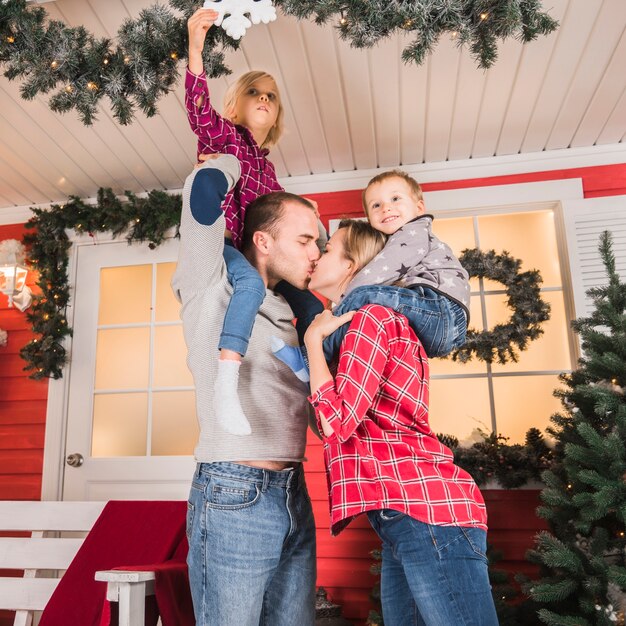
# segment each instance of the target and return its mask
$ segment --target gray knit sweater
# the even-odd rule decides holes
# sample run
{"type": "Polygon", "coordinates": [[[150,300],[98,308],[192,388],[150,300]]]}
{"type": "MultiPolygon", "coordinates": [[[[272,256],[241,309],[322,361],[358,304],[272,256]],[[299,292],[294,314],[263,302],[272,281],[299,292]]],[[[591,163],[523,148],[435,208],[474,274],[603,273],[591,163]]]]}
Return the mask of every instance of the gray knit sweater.
{"type": "Polygon", "coordinates": [[[297,381],[290,369],[272,355],[270,348],[270,336],[275,335],[291,345],[297,345],[297,337],[292,322],[292,311],[284,299],[268,290],[254,326],[248,350],[240,368],[239,395],[242,407],[251,424],[251,436],[230,435],[217,425],[213,409],[213,389],[219,354],[217,345],[222,328],[224,314],[232,293],[223,259],[225,221],[221,211],[211,224],[204,225],[195,220],[190,208],[190,197],[195,178],[205,168],[221,169],[227,175],[230,190],[239,177],[239,165],[236,157],[225,155],[217,159],[208,161],[189,175],[184,185],[178,265],[172,280],[172,287],[176,296],[182,304],[181,315],[188,352],[187,362],[193,376],[196,389],[196,405],[201,434],[194,452],[197,462],[268,460],[302,461],[305,452],[307,421],[307,386],[297,381]]]}

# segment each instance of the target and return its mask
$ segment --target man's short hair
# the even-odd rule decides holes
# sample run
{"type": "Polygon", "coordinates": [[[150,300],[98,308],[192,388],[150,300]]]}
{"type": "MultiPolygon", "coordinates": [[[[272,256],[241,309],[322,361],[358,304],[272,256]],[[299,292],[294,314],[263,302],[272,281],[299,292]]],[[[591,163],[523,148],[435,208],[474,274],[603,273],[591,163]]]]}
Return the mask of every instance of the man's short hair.
{"type": "Polygon", "coordinates": [[[253,246],[253,236],[255,232],[262,231],[276,238],[279,228],[279,224],[284,215],[285,203],[290,201],[298,203],[314,211],[313,205],[303,197],[287,192],[281,191],[273,192],[260,196],[248,205],[245,216],[241,247],[243,253],[249,252],[253,246]]]}

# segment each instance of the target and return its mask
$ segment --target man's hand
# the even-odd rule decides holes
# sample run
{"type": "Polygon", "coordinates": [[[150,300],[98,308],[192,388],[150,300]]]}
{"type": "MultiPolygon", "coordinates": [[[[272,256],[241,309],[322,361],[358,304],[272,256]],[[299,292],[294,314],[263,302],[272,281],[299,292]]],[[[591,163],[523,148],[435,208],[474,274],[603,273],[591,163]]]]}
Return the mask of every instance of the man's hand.
{"type": "Polygon", "coordinates": [[[202,73],[204,69],[202,58],[202,53],[207,33],[219,16],[217,12],[211,9],[200,8],[187,20],[189,41],[188,45],[189,59],[189,68],[191,72],[198,75],[202,73]]]}

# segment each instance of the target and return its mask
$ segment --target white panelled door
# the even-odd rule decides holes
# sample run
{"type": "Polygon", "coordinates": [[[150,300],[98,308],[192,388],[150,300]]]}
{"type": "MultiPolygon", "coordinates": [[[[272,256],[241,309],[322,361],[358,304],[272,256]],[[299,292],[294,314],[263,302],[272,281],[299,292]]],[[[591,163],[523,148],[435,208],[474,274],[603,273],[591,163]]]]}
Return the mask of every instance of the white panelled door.
{"type": "Polygon", "coordinates": [[[186,354],[179,315],[179,306],[169,287],[177,256],[178,240],[170,239],[153,251],[146,245],[128,245],[124,240],[92,245],[76,245],[76,271],[71,358],[68,370],[67,423],[63,489],[63,500],[152,499],[186,499],[194,466],[192,454],[197,435],[194,388],[185,360],[186,354]]]}

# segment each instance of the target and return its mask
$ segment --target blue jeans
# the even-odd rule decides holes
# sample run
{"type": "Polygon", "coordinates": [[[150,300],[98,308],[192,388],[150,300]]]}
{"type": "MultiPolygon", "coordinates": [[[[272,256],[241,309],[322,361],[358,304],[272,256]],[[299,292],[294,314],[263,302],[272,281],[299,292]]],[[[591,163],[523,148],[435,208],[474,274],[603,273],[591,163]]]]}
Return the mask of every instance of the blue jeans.
{"type": "Polygon", "coordinates": [[[367,512],[370,523],[383,542],[381,584],[381,599],[385,626],[498,626],[498,621],[490,587],[486,554],[486,532],[480,529],[429,525],[395,510],[385,509],[367,512]]]}
{"type": "Polygon", "coordinates": [[[228,279],[233,288],[233,292],[225,314],[221,333],[218,348],[231,350],[237,352],[242,356],[246,354],[255,319],[266,293],[265,285],[257,270],[252,266],[242,253],[235,248],[230,239],[226,239],[223,254],[226,265],[228,279]]]}
{"type": "MultiPolygon", "coordinates": [[[[388,307],[405,316],[420,340],[429,357],[445,356],[465,342],[467,326],[467,316],[461,305],[436,291],[427,287],[417,286],[406,288],[391,286],[365,286],[354,288],[332,312],[337,316],[350,311],[359,309],[367,304],[377,304],[388,307]]],[[[324,340],[324,350],[326,358],[330,361],[336,355],[349,328],[349,324],[345,324],[324,340]]]]}
{"type": "Polygon", "coordinates": [[[189,543],[188,564],[191,589],[197,626],[313,626],[315,619],[315,595],[316,563],[314,518],[301,464],[294,464],[294,470],[271,471],[228,462],[197,464],[188,502],[187,532],[189,543]]]}

